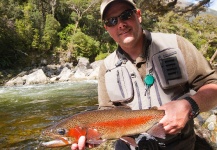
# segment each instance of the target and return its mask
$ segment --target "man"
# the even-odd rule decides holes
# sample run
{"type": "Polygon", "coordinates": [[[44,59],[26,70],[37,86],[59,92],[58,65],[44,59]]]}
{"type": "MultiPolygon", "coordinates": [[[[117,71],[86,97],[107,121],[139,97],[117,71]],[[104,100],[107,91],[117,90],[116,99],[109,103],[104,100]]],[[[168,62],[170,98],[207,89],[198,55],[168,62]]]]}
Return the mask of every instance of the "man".
{"type": "MultiPolygon", "coordinates": [[[[165,140],[160,139],[156,140],[149,140],[143,136],[138,143],[140,149],[184,149],[191,150],[195,149],[195,145],[196,137],[193,128],[193,118],[197,116],[199,112],[207,111],[217,106],[217,73],[212,69],[205,59],[191,43],[182,37],[173,34],[151,33],[142,29],[140,23],[142,22],[141,11],[137,9],[133,0],[104,0],[101,5],[101,14],[105,29],[118,44],[117,50],[105,59],[101,67],[99,74],[98,98],[99,102],[99,109],[108,109],[120,106],[126,106],[132,109],[148,109],[156,105],[159,110],[165,110],[165,115],[159,122],[164,128],[167,135],[165,140]],[[118,72],[124,72],[121,74],[118,72]]],[[[115,144],[115,149],[120,150],[124,150],[131,149],[131,146],[119,140],[115,144]]],[[[71,149],[84,149],[85,137],[81,137],[78,144],[73,144],[71,149]]],[[[134,138],[139,138],[136,134],[134,138]]]]}

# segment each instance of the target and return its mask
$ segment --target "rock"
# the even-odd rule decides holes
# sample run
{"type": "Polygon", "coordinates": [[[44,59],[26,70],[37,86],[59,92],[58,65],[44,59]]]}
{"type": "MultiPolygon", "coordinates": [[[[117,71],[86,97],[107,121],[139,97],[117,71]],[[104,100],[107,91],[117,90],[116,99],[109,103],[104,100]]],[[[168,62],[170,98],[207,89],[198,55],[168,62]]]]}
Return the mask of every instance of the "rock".
{"type": "Polygon", "coordinates": [[[73,63],[66,63],[65,62],[64,67],[66,67],[70,69],[74,68],[73,67],[73,63]]]}
{"type": "Polygon", "coordinates": [[[11,80],[7,81],[4,85],[5,86],[14,86],[14,84],[13,80],[11,80]]]}
{"type": "Polygon", "coordinates": [[[94,80],[98,79],[98,77],[100,66],[98,66],[98,67],[94,69],[88,77],[89,80],[94,80]]]}
{"type": "Polygon", "coordinates": [[[45,72],[46,76],[51,78],[55,76],[59,75],[62,70],[61,66],[60,65],[56,65],[52,64],[53,65],[48,65],[44,67],[42,67],[43,71],[45,72]]]}
{"type": "Polygon", "coordinates": [[[86,69],[88,70],[84,71],[86,77],[87,77],[95,70],[93,69],[86,69]]]}
{"type": "Polygon", "coordinates": [[[215,128],[215,123],[214,122],[210,122],[207,126],[210,131],[213,131],[215,128]]]}
{"type": "Polygon", "coordinates": [[[217,149],[217,120],[217,116],[216,112],[217,108],[214,109],[210,111],[201,113],[198,117],[194,119],[195,123],[195,133],[200,137],[206,140],[213,148],[213,149],[217,149]]]}
{"type": "Polygon", "coordinates": [[[15,85],[17,86],[24,85],[26,81],[21,77],[17,77],[15,81],[15,85]]]}
{"type": "Polygon", "coordinates": [[[9,81],[4,85],[6,86],[20,86],[25,84],[25,80],[21,77],[16,77],[18,78],[15,78],[9,81]]]}
{"type": "Polygon", "coordinates": [[[99,67],[100,67],[101,63],[102,65],[103,60],[98,60],[100,61],[96,61],[90,64],[91,68],[95,70],[96,69],[99,67]]]}
{"type": "Polygon", "coordinates": [[[41,83],[39,84],[44,84],[48,82],[47,76],[45,75],[42,69],[40,69],[26,76],[26,81],[25,85],[37,84],[41,83]]]}
{"type": "Polygon", "coordinates": [[[209,116],[206,121],[208,123],[213,122],[217,122],[216,117],[216,116],[217,115],[213,114],[209,116]]]}
{"type": "Polygon", "coordinates": [[[50,64],[45,66],[46,63],[43,64],[45,65],[38,68],[28,68],[17,75],[17,76],[6,83],[5,86],[23,85],[36,84],[41,84],[57,82],[70,81],[92,80],[94,80],[98,79],[99,68],[103,60],[97,61],[90,64],[88,59],[83,57],[79,58],[78,63],[76,67],[73,66],[73,63],[55,64],[50,64]]]}
{"type": "Polygon", "coordinates": [[[68,81],[73,74],[71,70],[66,67],[64,68],[63,69],[60,74],[59,76],[58,74],[59,81],[68,81]]]}
{"type": "Polygon", "coordinates": [[[79,68],[78,68],[73,77],[76,78],[85,78],[86,76],[84,72],[79,68]]]}
{"type": "Polygon", "coordinates": [[[89,69],[90,68],[90,64],[88,58],[80,57],[78,60],[77,68],[81,69],[82,70],[89,69]]]}
{"type": "Polygon", "coordinates": [[[51,84],[52,83],[59,80],[60,79],[56,76],[51,78],[50,79],[51,84]]]}

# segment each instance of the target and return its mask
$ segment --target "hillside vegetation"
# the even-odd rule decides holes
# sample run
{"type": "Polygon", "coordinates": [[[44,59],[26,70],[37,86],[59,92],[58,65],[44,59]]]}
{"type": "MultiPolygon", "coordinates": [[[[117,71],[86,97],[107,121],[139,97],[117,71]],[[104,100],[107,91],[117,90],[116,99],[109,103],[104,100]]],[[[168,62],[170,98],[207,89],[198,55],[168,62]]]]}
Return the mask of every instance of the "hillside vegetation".
{"type": "MultiPolygon", "coordinates": [[[[76,62],[78,56],[88,57],[91,62],[105,58],[108,54],[115,50],[116,45],[114,41],[109,37],[108,33],[104,30],[99,11],[100,0],[7,0],[9,1],[0,0],[0,71],[4,69],[22,68],[26,67],[43,65],[49,63],[72,62],[76,62]]],[[[137,0],[138,7],[141,8],[143,15],[143,27],[151,31],[159,31],[178,34],[190,40],[203,54],[209,60],[217,49],[217,16],[210,14],[199,15],[197,14],[206,10],[204,6],[208,5],[210,1],[208,0],[204,0],[196,5],[192,5],[181,7],[176,0],[170,2],[159,0],[151,0],[147,1],[137,0]]]]}

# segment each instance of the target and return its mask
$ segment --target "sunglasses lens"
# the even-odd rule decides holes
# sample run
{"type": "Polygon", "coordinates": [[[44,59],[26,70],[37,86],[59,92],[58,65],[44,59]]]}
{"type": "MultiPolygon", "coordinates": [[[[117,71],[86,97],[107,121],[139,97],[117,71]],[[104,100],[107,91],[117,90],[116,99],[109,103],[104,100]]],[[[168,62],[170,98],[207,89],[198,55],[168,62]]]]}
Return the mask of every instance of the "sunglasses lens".
{"type": "Polygon", "coordinates": [[[132,15],[132,10],[130,11],[126,11],[119,16],[121,20],[125,21],[126,20],[130,19],[132,15]]]}
{"type": "Polygon", "coordinates": [[[105,25],[111,27],[111,26],[115,26],[117,24],[118,20],[118,18],[116,17],[112,17],[114,18],[109,18],[109,19],[105,21],[105,25]]]}

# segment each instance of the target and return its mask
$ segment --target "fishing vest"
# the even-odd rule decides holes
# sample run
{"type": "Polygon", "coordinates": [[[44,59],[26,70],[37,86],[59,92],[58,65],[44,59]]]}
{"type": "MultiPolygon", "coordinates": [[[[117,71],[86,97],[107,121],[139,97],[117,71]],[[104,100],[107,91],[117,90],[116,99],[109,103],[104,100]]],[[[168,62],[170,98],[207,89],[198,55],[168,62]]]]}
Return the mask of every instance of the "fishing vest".
{"type": "Polygon", "coordinates": [[[107,70],[105,76],[105,81],[106,87],[109,97],[112,102],[118,102],[129,107],[134,110],[143,109],[148,109],[154,106],[160,106],[170,101],[178,99],[191,95],[188,86],[188,77],[187,73],[184,59],[181,51],[178,46],[176,34],[151,33],[151,42],[148,51],[148,56],[146,62],[146,77],[151,77],[148,81],[144,82],[144,79],[142,79],[137,69],[131,61],[125,58],[120,57],[117,51],[115,51],[104,60],[105,66],[107,70]],[[150,79],[152,83],[150,85],[145,82],[149,82],[150,79]]]}

